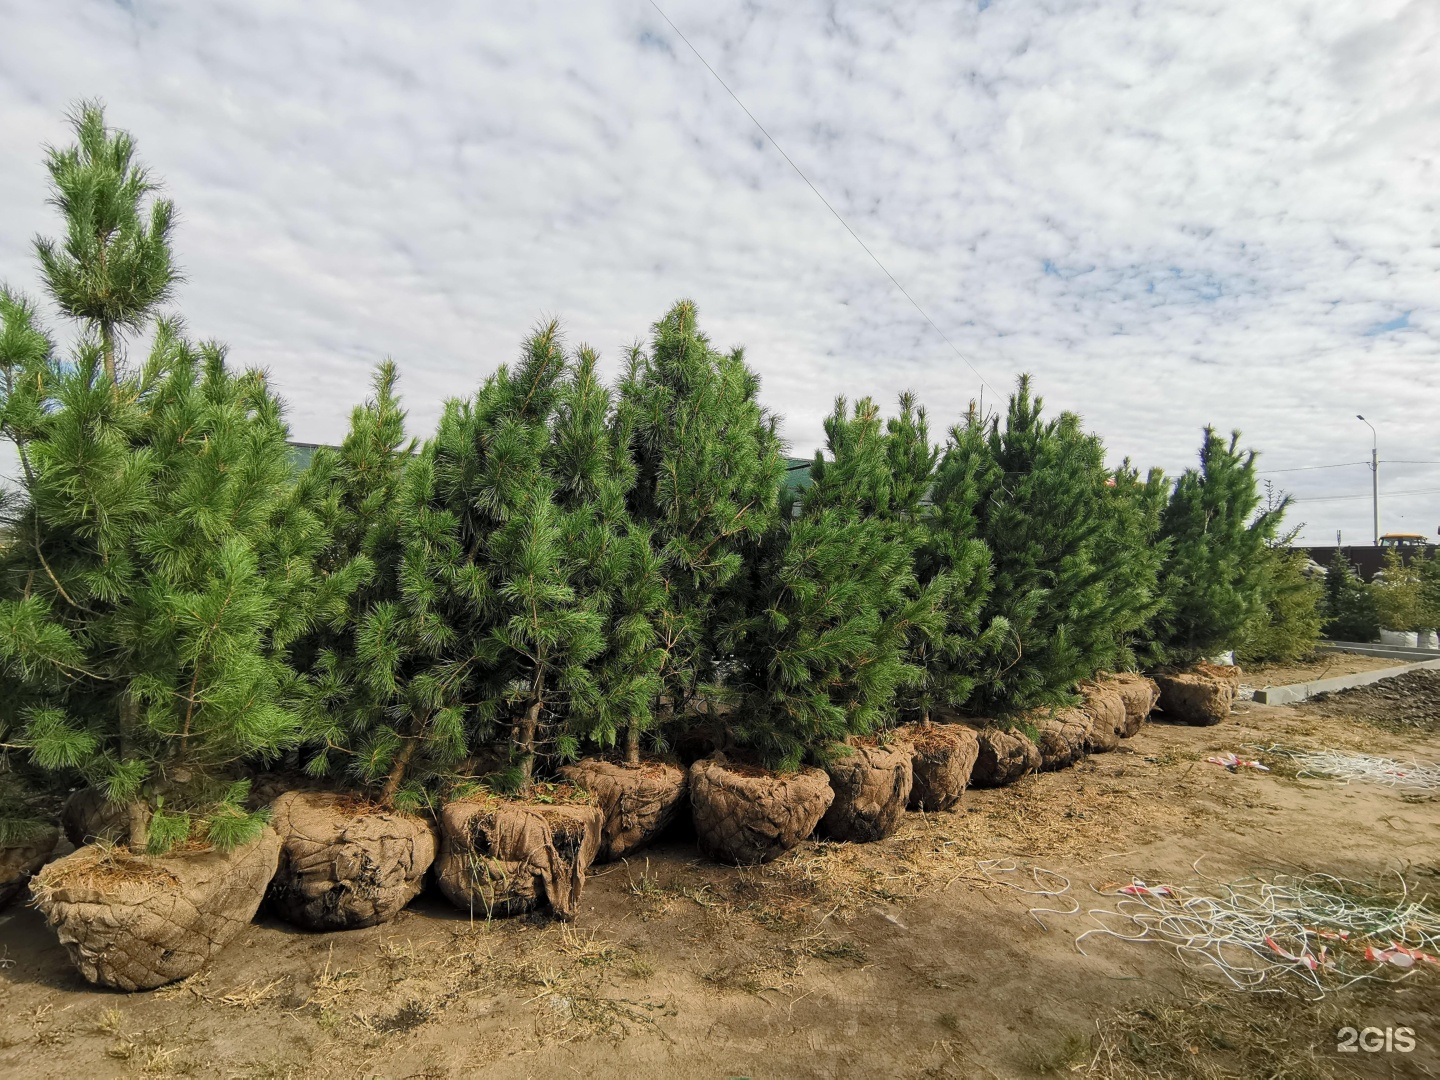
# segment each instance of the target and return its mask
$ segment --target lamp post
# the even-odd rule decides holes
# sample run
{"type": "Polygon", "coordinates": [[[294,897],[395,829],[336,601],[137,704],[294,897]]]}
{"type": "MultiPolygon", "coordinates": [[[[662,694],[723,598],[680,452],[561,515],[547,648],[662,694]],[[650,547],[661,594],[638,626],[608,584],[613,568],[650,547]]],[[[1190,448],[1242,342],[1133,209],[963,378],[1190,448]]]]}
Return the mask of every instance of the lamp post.
{"type": "Polygon", "coordinates": [[[1362,415],[1357,414],[1357,418],[1366,424],[1372,430],[1372,494],[1374,545],[1378,547],[1380,538],[1379,527],[1378,496],[1378,436],[1372,424],[1362,415]]]}

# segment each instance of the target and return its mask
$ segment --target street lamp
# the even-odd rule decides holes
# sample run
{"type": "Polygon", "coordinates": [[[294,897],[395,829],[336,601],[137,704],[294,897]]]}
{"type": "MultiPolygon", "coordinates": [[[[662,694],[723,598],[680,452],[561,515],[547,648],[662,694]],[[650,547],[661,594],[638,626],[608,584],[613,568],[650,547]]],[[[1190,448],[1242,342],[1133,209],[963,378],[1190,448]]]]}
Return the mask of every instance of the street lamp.
{"type": "Polygon", "coordinates": [[[1372,430],[1372,494],[1373,516],[1374,543],[1378,548],[1380,539],[1379,526],[1378,495],[1378,437],[1372,424],[1362,415],[1357,414],[1357,418],[1366,424],[1372,430]]]}

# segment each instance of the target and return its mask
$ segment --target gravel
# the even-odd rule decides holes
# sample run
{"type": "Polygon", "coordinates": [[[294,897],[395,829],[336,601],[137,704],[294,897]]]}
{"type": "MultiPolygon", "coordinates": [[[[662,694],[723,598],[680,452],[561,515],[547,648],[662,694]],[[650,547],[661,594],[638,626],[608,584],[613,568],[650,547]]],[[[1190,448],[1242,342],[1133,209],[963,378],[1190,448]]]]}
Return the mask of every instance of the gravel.
{"type": "Polygon", "coordinates": [[[1357,688],[1313,696],[1306,704],[1323,715],[1356,717],[1394,730],[1431,732],[1440,731],[1440,671],[1427,669],[1411,672],[1357,688]]]}

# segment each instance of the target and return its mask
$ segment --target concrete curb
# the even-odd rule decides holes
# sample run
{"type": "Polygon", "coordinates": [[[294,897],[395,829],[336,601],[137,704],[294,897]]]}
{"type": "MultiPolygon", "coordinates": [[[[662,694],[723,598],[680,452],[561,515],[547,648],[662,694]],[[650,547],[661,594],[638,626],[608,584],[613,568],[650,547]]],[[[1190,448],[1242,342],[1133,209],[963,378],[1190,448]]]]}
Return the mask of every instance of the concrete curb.
{"type": "Polygon", "coordinates": [[[1302,701],[1317,694],[1339,691],[1369,684],[1417,670],[1440,670],[1440,657],[1400,666],[1356,673],[1284,686],[1255,689],[1253,699],[1256,703],[1272,705],[1291,704],[1302,701]]]}
{"type": "Polygon", "coordinates": [[[1376,643],[1332,642],[1317,646],[1316,651],[1321,653],[1342,652],[1381,657],[1421,661],[1439,658],[1436,650],[1383,645],[1376,643]]]}

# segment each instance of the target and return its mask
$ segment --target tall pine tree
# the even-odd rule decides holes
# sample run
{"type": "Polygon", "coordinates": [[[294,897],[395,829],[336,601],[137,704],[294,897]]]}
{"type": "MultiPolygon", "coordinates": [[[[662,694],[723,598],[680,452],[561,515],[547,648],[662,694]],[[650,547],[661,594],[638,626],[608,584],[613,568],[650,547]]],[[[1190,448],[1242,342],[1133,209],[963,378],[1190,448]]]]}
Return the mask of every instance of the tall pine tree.
{"type": "Polygon", "coordinates": [[[1003,620],[1009,631],[998,668],[987,655],[976,673],[972,707],[1003,713],[1070,702],[1075,684],[1124,657],[1129,639],[1144,623],[1156,605],[1154,550],[1134,540],[1145,532],[1144,515],[1128,492],[1133,478],[1119,491],[1120,477],[1106,470],[1101,440],[1082,431],[1079,418],[1070,412],[1044,421],[1042,400],[1031,395],[1029,377],[1022,375],[1004,420],[981,421],[974,413],[954,429],[941,466],[937,501],[945,513],[974,516],[976,531],[992,553],[993,573],[982,621],[1003,620]]]}
{"type": "Polygon", "coordinates": [[[606,597],[583,581],[586,560],[567,542],[574,537],[572,516],[563,505],[551,435],[572,368],[561,345],[558,324],[551,322],[531,335],[514,370],[502,365],[471,400],[448,402],[436,436],[413,466],[407,491],[400,581],[413,657],[409,693],[431,736],[459,743],[507,731],[511,772],[502,783],[528,792],[541,755],[575,756],[574,735],[559,729],[561,717],[596,712],[597,685],[591,662],[605,650],[606,597]]]}
{"type": "Polygon", "coordinates": [[[1255,471],[1255,451],[1240,451],[1238,431],[1227,442],[1210,427],[1205,428],[1198,467],[1188,468],[1175,484],[1161,518],[1159,537],[1168,545],[1159,583],[1163,603],[1151,620],[1145,652],[1150,664],[1184,665],[1234,647],[1264,601],[1265,548],[1276,535],[1289,502],[1288,497],[1262,509],[1255,471]]]}
{"type": "Polygon", "coordinates": [[[284,703],[285,669],[275,655],[303,632],[322,588],[312,569],[319,525],[294,499],[282,409],[258,372],[232,373],[219,346],[190,344],[174,321],[159,320],[147,361],[131,373],[118,357],[118,333],[149,327],[171,284],[168,204],[142,205],[154,188],[135,161],[130,137],[106,130],[98,108],[85,106],[75,116],[78,146],[49,156],[56,203],[66,215],[66,243],[36,242],[42,268],[57,306],[84,321],[85,333],[68,362],[56,357],[29,304],[7,291],[0,304],[4,325],[0,355],[0,429],[20,453],[23,493],[11,523],[17,540],[0,555],[0,666],[7,686],[5,723],[39,766],[87,780],[128,811],[130,847],[160,851],[197,831],[222,848],[254,836],[262,819],[244,810],[245,783],[231,780],[230,769],[244,758],[278,754],[296,739],[297,719],[284,703]]]}
{"type": "Polygon", "coordinates": [[[298,481],[300,500],[322,519],[326,544],[316,557],[317,570],[337,584],[338,611],[322,613],[311,630],[288,650],[298,677],[295,696],[299,700],[310,773],[324,775],[341,770],[354,782],[376,791],[382,802],[413,802],[423,797],[423,788],[406,782],[463,758],[464,739],[427,740],[406,700],[407,671],[402,661],[405,627],[400,605],[401,495],[416,443],[405,434],[405,412],[395,391],[398,374],[389,359],[375,372],[373,397],[353,410],[349,432],[338,449],[320,448],[298,481]]]}
{"type": "Polygon", "coordinates": [[[771,530],[776,522],[784,462],[775,419],[758,402],[759,379],[745,365],[742,349],[720,354],[698,328],[695,304],[680,300],[654,327],[650,351],[633,348],[621,387],[616,424],[634,457],[636,476],[628,502],[633,521],[653,536],[664,598],[654,620],[663,657],[659,675],[666,707],[678,713],[690,708],[702,686],[717,679],[716,598],[741,570],[741,550],[771,530]]]}
{"type": "Polygon", "coordinates": [[[892,444],[873,401],[861,400],[849,415],[842,398],[825,424],[828,454],[818,452],[798,511],[785,498],[778,523],[746,550],[745,568],[728,590],[719,621],[729,656],[724,692],[734,707],[725,720],[732,742],[755,750],[766,764],[779,768],[795,768],[807,753],[821,755],[848,736],[870,734],[894,723],[896,693],[919,684],[924,674],[913,659],[916,642],[933,640],[941,634],[943,586],[920,587],[914,575],[915,553],[925,534],[916,522],[907,520],[898,500],[914,498],[914,490],[898,487],[891,453],[916,448],[892,444]]]}

